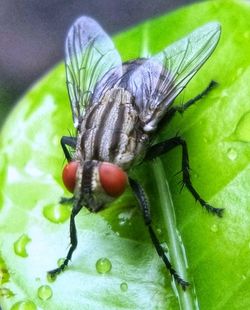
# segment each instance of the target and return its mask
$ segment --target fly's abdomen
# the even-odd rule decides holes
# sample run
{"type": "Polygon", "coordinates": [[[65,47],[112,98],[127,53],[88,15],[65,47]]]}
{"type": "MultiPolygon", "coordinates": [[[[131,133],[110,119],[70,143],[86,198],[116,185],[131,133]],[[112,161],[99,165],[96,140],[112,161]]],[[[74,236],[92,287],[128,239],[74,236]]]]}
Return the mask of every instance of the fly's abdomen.
{"type": "Polygon", "coordinates": [[[138,160],[141,156],[145,148],[147,137],[140,128],[140,122],[137,111],[134,104],[132,95],[127,91],[121,88],[113,88],[105,93],[99,103],[91,105],[85,116],[82,124],[79,145],[82,157],[85,160],[91,160],[106,161],[114,163],[125,169],[127,169],[138,160]]]}

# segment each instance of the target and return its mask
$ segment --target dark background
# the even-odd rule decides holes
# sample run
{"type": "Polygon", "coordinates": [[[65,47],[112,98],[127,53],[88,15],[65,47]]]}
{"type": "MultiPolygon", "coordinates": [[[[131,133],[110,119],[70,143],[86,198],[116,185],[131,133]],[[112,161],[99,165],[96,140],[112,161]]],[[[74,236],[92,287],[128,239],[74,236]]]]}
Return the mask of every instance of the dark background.
{"type": "Polygon", "coordinates": [[[0,105],[0,115],[6,115],[17,99],[29,86],[33,82],[48,70],[52,66],[64,57],[64,42],[66,35],[68,29],[75,19],[81,15],[88,15],[95,18],[110,35],[114,34],[124,29],[132,26],[146,19],[161,15],[182,5],[194,2],[194,0],[177,0],[173,1],[167,0],[90,0],[86,1],[82,0],[71,1],[61,0],[0,0],[0,105]]]}

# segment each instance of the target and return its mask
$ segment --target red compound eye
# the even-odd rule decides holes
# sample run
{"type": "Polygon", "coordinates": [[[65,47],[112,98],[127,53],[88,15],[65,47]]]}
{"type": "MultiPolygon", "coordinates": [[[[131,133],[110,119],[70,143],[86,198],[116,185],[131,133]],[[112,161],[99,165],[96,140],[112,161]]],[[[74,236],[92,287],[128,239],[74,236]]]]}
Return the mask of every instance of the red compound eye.
{"type": "Polygon", "coordinates": [[[79,163],[75,161],[70,161],[64,168],[62,174],[62,178],[65,186],[69,191],[73,193],[75,188],[76,180],[76,174],[79,163]]]}
{"type": "Polygon", "coordinates": [[[113,164],[105,162],[100,164],[99,169],[100,182],[102,186],[106,193],[112,197],[117,197],[121,195],[124,191],[126,187],[127,183],[127,175],[121,168],[114,164],[113,164]]]}

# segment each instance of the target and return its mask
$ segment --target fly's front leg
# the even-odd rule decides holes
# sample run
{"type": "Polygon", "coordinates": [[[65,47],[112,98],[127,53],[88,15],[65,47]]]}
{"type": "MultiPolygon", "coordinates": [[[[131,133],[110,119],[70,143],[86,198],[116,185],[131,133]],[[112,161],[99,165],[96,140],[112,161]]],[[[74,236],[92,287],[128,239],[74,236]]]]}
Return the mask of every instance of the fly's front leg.
{"type": "Polygon", "coordinates": [[[189,283],[182,279],[175,270],[171,264],[167,256],[156,235],[152,227],[151,223],[151,219],[149,203],[144,191],[140,184],[134,180],[130,178],[129,177],[129,182],[132,189],[139,203],[141,210],[143,214],[144,220],[145,223],[148,228],[151,239],[159,256],[160,256],[170,273],[176,281],[177,283],[181,285],[184,291],[189,284],[189,283]]]}
{"type": "MultiPolygon", "coordinates": [[[[63,136],[61,139],[61,145],[65,156],[68,162],[72,161],[72,158],[70,153],[67,147],[68,146],[69,146],[74,149],[76,148],[76,137],[67,136],[63,136]]],[[[62,197],[59,202],[61,204],[70,204],[74,202],[74,196],[69,198],[62,197]]]]}
{"type": "Polygon", "coordinates": [[[151,160],[165,153],[178,146],[182,146],[182,165],[183,183],[187,188],[192,195],[207,211],[217,215],[217,216],[222,217],[223,211],[225,209],[217,208],[213,207],[206,202],[199,194],[193,186],[191,180],[190,175],[190,171],[188,154],[187,145],[185,141],[180,137],[175,137],[170,139],[163,142],[161,142],[152,146],[148,151],[145,158],[148,160],[151,160]]]}
{"type": "Polygon", "coordinates": [[[77,246],[77,232],[75,222],[75,218],[77,214],[78,214],[82,207],[82,206],[79,199],[73,207],[71,214],[70,221],[70,247],[66,257],[64,261],[59,267],[48,272],[48,274],[52,279],[56,277],[59,274],[64,271],[68,264],[68,263],[71,259],[73,253],[77,246]]]}
{"type": "Polygon", "coordinates": [[[61,139],[61,145],[65,156],[68,162],[70,162],[72,159],[71,155],[67,147],[68,146],[69,146],[74,149],[76,148],[76,138],[74,137],[67,136],[63,136],[61,139]]]}
{"type": "Polygon", "coordinates": [[[74,196],[73,196],[69,198],[67,197],[61,197],[60,201],[58,202],[63,205],[66,204],[64,205],[71,204],[74,202],[75,198],[74,196]]]}

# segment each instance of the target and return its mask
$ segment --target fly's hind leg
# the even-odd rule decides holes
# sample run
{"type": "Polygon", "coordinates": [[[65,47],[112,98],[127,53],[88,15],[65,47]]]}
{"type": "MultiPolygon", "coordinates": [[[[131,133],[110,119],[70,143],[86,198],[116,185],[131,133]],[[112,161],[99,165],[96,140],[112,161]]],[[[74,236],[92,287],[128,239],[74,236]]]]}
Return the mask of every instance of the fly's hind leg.
{"type": "Polygon", "coordinates": [[[172,106],[167,112],[166,114],[160,122],[159,127],[159,128],[162,127],[174,117],[176,113],[177,112],[181,114],[185,112],[188,108],[204,97],[213,89],[218,85],[218,83],[212,80],[206,88],[199,94],[195,97],[191,99],[185,103],[181,105],[172,106]]]}
{"type": "Polygon", "coordinates": [[[210,212],[220,217],[222,217],[223,211],[225,209],[217,208],[216,208],[207,203],[199,194],[193,186],[191,180],[190,175],[190,171],[188,154],[187,145],[185,141],[180,137],[175,137],[168,140],[159,143],[152,146],[148,151],[145,158],[147,160],[151,160],[165,153],[178,146],[182,146],[182,167],[183,181],[183,185],[186,186],[189,191],[192,195],[201,205],[203,207],[209,212],[210,212]]]}
{"type": "Polygon", "coordinates": [[[174,108],[176,112],[182,113],[188,109],[191,106],[204,97],[215,87],[219,84],[218,83],[212,80],[209,84],[206,89],[205,89],[199,94],[195,97],[191,99],[182,105],[180,106],[175,106],[174,108]]]}
{"type": "Polygon", "coordinates": [[[148,228],[151,239],[159,256],[163,261],[165,265],[169,271],[171,275],[176,281],[176,282],[182,286],[182,287],[184,291],[188,285],[189,287],[189,283],[182,279],[180,276],[173,267],[170,262],[167,256],[156,235],[152,227],[151,223],[151,219],[149,203],[146,196],[144,191],[140,184],[134,180],[130,178],[129,177],[129,182],[132,189],[139,203],[141,210],[143,214],[144,220],[145,223],[148,228]]]}

